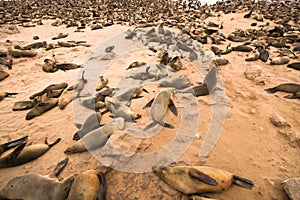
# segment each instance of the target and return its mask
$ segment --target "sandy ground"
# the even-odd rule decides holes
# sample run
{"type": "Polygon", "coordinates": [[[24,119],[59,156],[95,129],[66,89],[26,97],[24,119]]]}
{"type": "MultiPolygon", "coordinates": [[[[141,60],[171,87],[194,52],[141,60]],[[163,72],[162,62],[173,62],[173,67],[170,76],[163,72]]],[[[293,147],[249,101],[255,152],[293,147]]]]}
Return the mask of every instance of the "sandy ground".
{"type": "MultiPolygon", "coordinates": [[[[251,180],[255,183],[255,189],[249,190],[234,186],[227,191],[219,194],[209,194],[213,198],[226,200],[257,199],[287,199],[280,183],[285,179],[299,176],[300,166],[299,147],[299,137],[298,142],[278,132],[300,134],[300,100],[284,99],[285,93],[268,94],[263,90],[284,82],[300,83],[300,72],[281,66],[272,66],[261,61],[245,62],[246,53],[233,52],[224,56],[231,62],[227,65],[219,67],[219,75],[224,85],[227,99],[226,108],[226,118],[219,141],[207,158],[199,158],[199,150],[207,132],[211,119],[212,106],[210,97],[198,97],[198,103],[200,114],[198,132],[200,136],[195,138],[192,144],[184,154],[176,161],[176,165],[206,165],[224,169],[251,180]],[[258,65],[262,67],[262,76],[267,83],[263,86],[257,85],[244,76],[246,66],[258,65]],[[283,128],[277,128],[269,121],[272,113],[277,113],[287,120],[291,127],[283,128]]],[[[6,49],[6,40],[24,44],[34,43],[32,36],[38,35],[41,41],[51,42],[51,38],[61,32],[70,34],[67,38],[60,40],[86,40],[92,47],[59,48],[48,52],[43,49],[38,49],[38,55],[34,58],[28,58],[14,59],[13,69],[7,72],[11,75],[0,83],[0,91],[18,92],[15,98],[6,98],[0,102],[0,138],[1,144],[28,134],[32,143],[43,143],[47,136],[50,142],[59,137],[63,140],[39,158],[26,164],[11,168],[1,169],[0,186],[13,177],[26,173],[36,173],[49,174],[58,161],[65,157],[64,150],[73,143],[72,138],[77,129],[74,125],[75,120],[71,103],[62,111],[57,107],[41,116],[29,121],[24,120],[28,111],[12,112],[14,102],[28,99],[30,95],[41,90],[52,83],[66,82],[70,84],[74,83],[81,73],[81,69],[71,70],[66,72],[60,71],[51,74],[43,72],[41,66],[43,59],[51,53],[55,53],[58,60],[80,64],[84,63],[98,45],[114,36],[126,31],[129,27],[117,25],[103,29],[94,31],[86,30],[82,33],[74,32],[74,28],[55,27],[51,26],[51,21],[44,21],[45,25],[29,28],[19,27],[20,33],[14,34],[0,34],[0,47],[6,49]]],[[[158,179],[156,175],[151,172],[142,174],[126,173],[112,170],[106,174],[107,188],[107,199],[187,199],[186,195],[182,195],[158,179]]],[[[88,152],[70,155],[70,161],[60,177],[64,177],[90,169],[101,168],[101,163],[88,152]]],[[[110,80],[110,86],[114,86],[122,78],[126,68],[131,62],[138,60],[142,61],[148,58],[148,54],[138,53],[126,56],[115,63],[119,68],[111,66],[106,73],[110,80]]],[[[205,21],[224,22],[223,34],[227,35],[238,27],[244,29],[249,28],[253,19],[244,19],[242,14],[232,14],[214,18],[209,18],[205,21]]],[[[158,92],[156,86],[148,86],[149,94],[144,94],[144,98],[133,100],[132,109],[144,116],[138,120],[138,125],[144,126],[149,123],[148,111],[139,109],[144,105],[158,92]]],[[[169,129],[163,129],[152,139],[143,140],[148,151],[153,151],[161,147],[174,137],[174,131],[169,129]]],[[[189,76],[194,81],[202,81],[203,77],[197,73],[189,63],[185,62],[187,69],[179,72],[189,76]]],[[[179,128],[180,117],[175,117],[169,114],[167,121],[179,128]]],[[[123,143],[126,147],[126,139],[131,146],[130,138],[125,137],[123,143]]],[[[205,45],[202,49],[210,49],[210,45],[205,45]]],[[[109,121],[107,115],[103,122],[109,121]]],[[[120,135],[122,130],[115,134],[120,135]]]]}

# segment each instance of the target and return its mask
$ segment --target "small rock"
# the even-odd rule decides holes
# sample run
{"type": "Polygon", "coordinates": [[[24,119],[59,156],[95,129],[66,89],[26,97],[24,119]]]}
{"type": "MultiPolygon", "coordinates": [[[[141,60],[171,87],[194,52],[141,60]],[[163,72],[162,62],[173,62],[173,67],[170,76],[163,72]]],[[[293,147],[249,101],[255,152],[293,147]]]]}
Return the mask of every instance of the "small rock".
{"type": "Polygon", "coordinates": [[[256,85],[264,86],[265,85],[265,81],[263,77],[257,77],[253,80],[256,85]]]}
{"type": "Polygon", "coordinates": [[[260,77],[262,72],[262,68],[258,65],[253,65],[255,66],[248,66],[245,72],[244,73],[247,79],[252,80],[257,79],[255,78],[260,77]]]}
{"type": "Polygon", "coordinates": [[[277,127],[291,127],[291,125],[282,117],[278,114],[272,114],[270,117],[271,122],[277,127]]]}
{"type": "Polygon", "coordinates": [[[300,177],[296,177],[298,178],[291,178],[286,180],[281,183],[285,191],[291,200],[299,200],[300,198],[300,177]]]}

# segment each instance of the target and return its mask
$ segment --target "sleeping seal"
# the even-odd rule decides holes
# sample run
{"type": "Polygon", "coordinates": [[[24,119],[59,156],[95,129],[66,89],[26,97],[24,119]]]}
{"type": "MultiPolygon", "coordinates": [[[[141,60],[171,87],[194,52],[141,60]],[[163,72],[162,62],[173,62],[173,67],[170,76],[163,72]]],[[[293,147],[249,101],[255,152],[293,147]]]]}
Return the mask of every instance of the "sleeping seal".
{"type": "Polygon", "coordinates": [[[66,154],[70,154],[83,152],[89,150],[93,150],[101,147],[105,145],[108,139],[116,130],[120,130],[124,129],[125,125],[125,123],[124,118],[119,117],[121,118],[117,118],[101,127],[90,132],[83,137],[70,147],[69,147],[63,152],[66,154]]]}
{"type": "Polygon", "coordinates": [[[30,120],[36,117],[41,115],[46,112],[52,109],[57,106],[58,100],[58,98],[49,98],[39,103],[33,107],[33,109],[27,113],[26,118],[26,120],[30,120]]]}
{"type": "Polygon", "coordinates": [[[293,93],[293,95],[291,96],[289,95],[284,97],[287,98],[291,98],[291,99],[295,98],[299,98],[300,88],[300,84],[292,83],[284,83],[272,88],[264,89],[269,93],[274,93],[278,91],[286,92],[289,93],[293,93]]]}
{"type": "Polygon", "coordinates": [[[18,93],[2,92],[0,92],[0,101],[6,97],[10,97],[14,95],[17,95],[18,93]]]}
{"type": "Polygon", "coordinates": [[[153,121],[153,122],[148,125],[143,130],[147,130],[158,124],[167,128],[174,128],[174,126],[165,122],[164,121],[169,107],[172,112],[176,117],[178,114],[177,109],[174,104],[173,99],[174,93],[174,89],[167,88],[159,92],[157,96],[144,106],[143,109],[147,107],[150,107],[150,116],[153,121]]]}
{"type": "Polygon", "coordinates": [[[24,137],[8,142],[1,144],[0,145],[0,156],[6,151],[10,149],[20,145],[26,142],[28,138],[28,136],[24,136],[24,137]]]}
{"type": "Polygon", "coordinates": [[[157,170],[154,168],[155,173],[157,174],[159,178],[168,184],[172,187],[185,194],[195,194],[213,192],[222,192],[228,189],[232,184],[236,184],[240,186],[249,189],[253,189],[254,185],[252,181],[237,176],[227,171],[220,169],[210,167],[206,166],[181,166],[169,167],[169,166],[157,170]]]}
{"type": "Polygon", "coordinates": [[[6,183],[0,190],[0,199],[16,199],[37,200],[61,200],[66,199],[68,195],[74,179],[75,178],[71,177],[61,182],[56,178],[63,169],[68,162],[68,158],[58,163],[51,175],[31,174],[25,174],[14,178],[6,183]]]}
{"type": "Polygon", "coordinates": [[[4,168],[11,167],[23,164],[33,160],[41,156],[47,152],[53,146],[61,141],[60,137],[53,143],[52,144],[48,144],[47,137],[44,144],[35,144],[27,146],[26,147],[26,142],[25,142],[18,146],[13,151],[9,151],[4,153],[0,156],[0,168],[4,168]]]}
{"type": "Polygon", "coordinates": [[[96,200],[105,199],[106,190],[106,186],[105,179],[103,173],[99,170],[89,170],[74,176],[74,181],[70,190],[67,200],[96,200]]]}

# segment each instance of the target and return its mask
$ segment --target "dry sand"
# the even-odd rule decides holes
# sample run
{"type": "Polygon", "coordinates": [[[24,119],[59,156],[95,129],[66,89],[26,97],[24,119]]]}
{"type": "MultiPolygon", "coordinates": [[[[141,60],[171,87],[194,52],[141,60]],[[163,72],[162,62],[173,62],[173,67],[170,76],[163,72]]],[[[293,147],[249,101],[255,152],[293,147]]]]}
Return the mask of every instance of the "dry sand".
{"type": "MultiPolygon", "coordinates": [[[[263,90],[284,82],[291,82],[300,83],[300,71],[289,69],[284,65],[280,66],[272,66],[261,61],[245,62],[246,53],[233,52],[225,56],[231,63],[219,68],[219,75],[224,84],[227,99],[226,108],[226,117],[221,136],[216,146],[206,159],[198,157],[200,147],[203,142],[211,120],[212,101],[209,97],[198,97],[200,116],[198,132],[201,137],[195,139],[190,147],[176,163],[180,165],[195,165],[203,164],[227,170],[242,177],[250,179],[255,183],[255,189],[249,190],[234,186],[227,191],[219,194],[210,194],[213,198],[226,200],[259,199],[287,199],[280,183],[285,179],[299,176],[300,168],[299,148],[300,144],[300,101],[284,99],[285,93],[268,94],[263,90]],[[266,86],[260,86],[249,80],[244,75],[245,67],[259,64],[262,68],[262,76],[266,82],[266,86]],[[285,128],[277,128],[270,121],[269,116],[274,113],[278,113],[287,120],[291,127],[285,128]],[[297,141],[278,133],[281,129],[286,134],[293,133],[298,136],[297,141]]],[[[41,41],[51,42],[51,38],[61,32],[70,34],[63,40],[86,40],[92,47],[60,48],[47,52],[43,49],[38,50],[38,56],[34,58],[22,59],[14,59],[13,69],[9,71],[10,76],[0,83],[0,91],[18,92],[15,98],[6,98],[0,102],[0,134],[1,144],[28,134],[32,143],[42,143],[47,136],[51,142],[61,136],[62,141],[41,157],[26,164],[11,168],[1,169],[0,186],[13,177],[26,173],[36,173],[47,174],[53,169],[57,162],[65,157],[64,150],[73,143],[72,138],[76,130],[74,124],[73,105],[69,105],[63,110],[56,108],[30,121],[25,121],[25,116],[28,111],[12,112],[14,102],[28,99],[30,95],[41,90],[52,83],[68,82],[70,84],[74,83],[80,74],[81,69],[66,71],[61,71],[51,74],[43,72],[41,66],[45,57],[54,52],[58,60],[83,64],[92,53],[95,47],[114,36],[126,31],[129,27],[116,25],[103,29],[94,31],[86,30],[82,33],[74,32],[74,28],[55,27],[51,26],[51,21],[45,21],[45,25],[29,28],[18,27],[21,33],[0,35],[0,48],[6,48],[5,40],[27,44],[34,42],[32,36],[38,35],[41,41]]],[[[107,199],[188,199],[185,195],[180,194],[158,179],[154,173],[137,174],[120,172],[113,170],[106,174],[107,188],[107,199]]],[[[87,170],[101,167],[101,163],[88,152],[79,154],[69,155],[70,161],[60,177],[64,177],[87,170]]],[[[243,19],[241,12],[222,16],[218,18],[209,18],[205,21],[224,22],[223,34],[227,35],[238,27],[243,29],[250,28],[251,19],[243,19]]],[[[116,63],[120,69],[112,67],[106,72],[110,80],[111,85],[121,79],[125,68],[133,61],[147,59],[148,54],[143,54],[138,57],[134,55],[129,55],[116,63]]],[[[144,141],[147,151],[152,151],[159,148],[168,142],[174,136],[174,130],[162,129],[159,134],[152,138],[144,141]]],[[[158,92],[151,85],[149,94],[145,94],[143,98],[134,100],[132,109],[142,114],[142,118],[138,120],[138,125],[144,126],[149,123],[148,111],[139,109],[144,105],[158,92]]],[[[200,81],[204,78],[193,71],[191,66],[187,66],[187,69],[180,72],[191,76],[193,81],[200,81]]],[[[180,117],[169,116],[167,121],[179,128],[180,117]]],[[[126,140],[131,141],[126,137],[121,145],[126,146],[126,140]]],[[[204,45],[203,49],[210,49],[210,45],[204,45]]],[[[109,121],[107,115],[103,122],[109,121]]],[[[122,134],[118,131],[115,135],[122,134]]]]}

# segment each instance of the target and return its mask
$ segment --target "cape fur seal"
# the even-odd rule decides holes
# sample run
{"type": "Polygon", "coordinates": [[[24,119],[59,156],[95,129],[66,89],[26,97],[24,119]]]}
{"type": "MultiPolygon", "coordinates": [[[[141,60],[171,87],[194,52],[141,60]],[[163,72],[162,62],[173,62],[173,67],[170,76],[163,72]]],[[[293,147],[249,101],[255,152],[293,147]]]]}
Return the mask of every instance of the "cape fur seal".
{"type": "Polygon", "coordinates": [[[122,117],[127,121],[135,122],[135,120],[141,118],[141,115],[132,111],[129,107],[123,104],[116,99],[114,99],[110,97],[106,97],[105,100],[105,105],[106,109],[110,111],[111,112],[113,117],[122,117]]]}
{"type": "Polygon", "coordinates": [[[147,63],[139,61],[134,61],[136,62],[131,63],[127,69],[126,67],[126,70],[138,67],[142,66],[147,64],[147,63]]]}
{"type": "Polygon", "coordinates": [[[15,102],[12,109],[14,111],[18,111],[27,110],[32,108],[37,104],[33,101],[17,101],[19,102],[15,102]]]}
{"type": "Polygon", "coordinates": [[[117,130],[123,130],[125,126],[125,122],[124,118],[120,117],[119,117],[97,129],[94,130],[90,132],[83,137],[70,147],[69,147],[63,152],[66,154],[70,154],[83,152],[89,150],[93,150],[101,147],[105,145],[110,136],[117,130]]]}
{"type": "Polygon", "coordinates": [[[192,85],[192,84],[189,79],[185,76],[177,76],[179,77],[171,78],[168,80],[163,81],[159,83],[159,85],[165,87],[169,87],[179,89],[183,89],[188,87],[192,85]]]}
{"type": "Polygon", "coordinates": [[[32,95],[30,97],[31,100],[38,96],[41,96],[46,93],[53,90],[57,90],[64,89],[68,87],[68,84],[64,82],[62,83],[56,84],[52,84],[48,86],[44,89],[43,90],[32,95]]]}
{"type": "Polygon", "coordinates": [[[63,169],[68,161],[68,157],[58,163],[51,175],[31,174],[25,174],[14,178],[7,182],[0,190],[0,199],[16,199],[37,200],[62,200],[67,198],[74,179],[75,178],[71,177],[61,182],[56,178],[63,169]]]}
{"type": "Polygon", "coordinates": [[[106,186],[105,179],[103,173],[99,170],[89,170],[74,176],[74,181],[70,190],[67,200],[101,200],[101,199],[105,200],[106,190],[106,186]]]}
{"type": "Polygon", "coordinates": [[[100,79],[97,84],[96,89],[96,91],[99,91],[103,89],[108,83],[108,79],[106,77],[102,76],[99,77],[100,79]]]}
{"type": "Polygon", "coordinates": [[[286,64],[291,60],[286,56],[282,57],[280,57],[270,58],[270,64],[273,65],[279,65],[286,64]]]}
{"type": "Polygon", "coordinates": [[[295,63],[288,64],[287,67],[290,68],[297,70],[300,70],[300,62],[293,62],[295,63]]]}
{"type": "Polygon", "coordinates": [[[255,50],[251,51],[245,60],[246,61],[255,61],[259,59],[260,55],[259,51],[257,49],[253,49],[255,50]]]}
{"type": "Polygon", "coordinates": [[[143,97],[139,95],[143,92],[149,93],[144,87],[140,86],[137,87],[134,87],[125,92],[117,97],[116,98],[120,101],[127,101],[126,105],[129,106],[131,104],[131,100],[134,98],[138,98],[143,97]]]}
{"type": "Polygon", "coordinates": [[[293,93],[293,95],[291,96],[289,95],[284,97],[287,98],[291,98],[291,99],[295,98],[299,98],[300,90],[300,84],[292,83],[284,83],[272,88],[264,89],[269,93],[277,93],[275,92],[280,91],[289,93],[293,93]]]}
{"type": "Polygon", "coordinates": [[[0,92],[0,101],[6,97],[10,97],[14,95],[17,95],[18,93],[2,92],[0,92]]]}
{"type": "Polygon", "coordinates": [[[100,127],[100,123],[102,116],[101,112],[96,112],[89,116],[80,128],[80,130],[79,130],[74,134],[73,139],[73,140],[77,140],[76,141],[83,137],[88,133],[91,131],[100,127]]]}
{"type": "Polygon", "coordinates": [[[240,186],[251,190],[254,186],[253,182],[250,180],[242,178],[224,170],[210,167],[206,166],[182,166],[168,167],[170,166],[156,170],[154,167],[154,172],[157,174],[159,178],[174,188],[181,192],[185,194],[195,194],[213,192],[222,192],[228,189],[232,184],[236,184],[240,186]]]}
{"type": "Polygon", "coordinates": [[[175,127],[170,124],[164,122],[167,112],[168,108],[170,109],[172,113],[176,116],[178,115],[177,109],[173,101],[174,93],[174,89],[166,88],[168,89],[161,90],[154,99],[153,99],[142,108],[150,107],[150,116],[153,121],[143,129],[147,130],[158,124],[167,128],[173,128],[175,127]]]}
{"type": "Polygon", "coordinates": [[[35,57],[37,54],[37,52],[33,50],[21,50],[9,48],[8,51],[14,58],[29,57],[35,57]]]}
{"type": "Polygon", "coordinates": [[[33,160],[41,156],[47,152],[53,146],[61,141],[60,137],[53,143],[52,144],[48,144],[47,137],[44,144],[35,144],[26,146],[26,142],[25,142],[18,146],[12,151],[7,152],[3,153],[0,157],[0,168],[4,168],[11,167],[23,164],[33,160]]]}
{"type": "Polygon", "coordinates": [[[72,101],[75,97],[74,94],[74,90],[75,86],[73,85],[69,87],[64,90],[60,97],[58,101],[58,105],[61,110],[65,108],[68,104],[72,102],[72,101]]]}
{"type": "Polygon", "coordinates": [[[26,118],[26,120],[30,120],[36,117],[41,115],[46,112],[57,106],[58,102],[58,98],[49,98],[46,100],[41,102],[36,105],[35,105],[33,109],[27,113],[26,118]]]}

